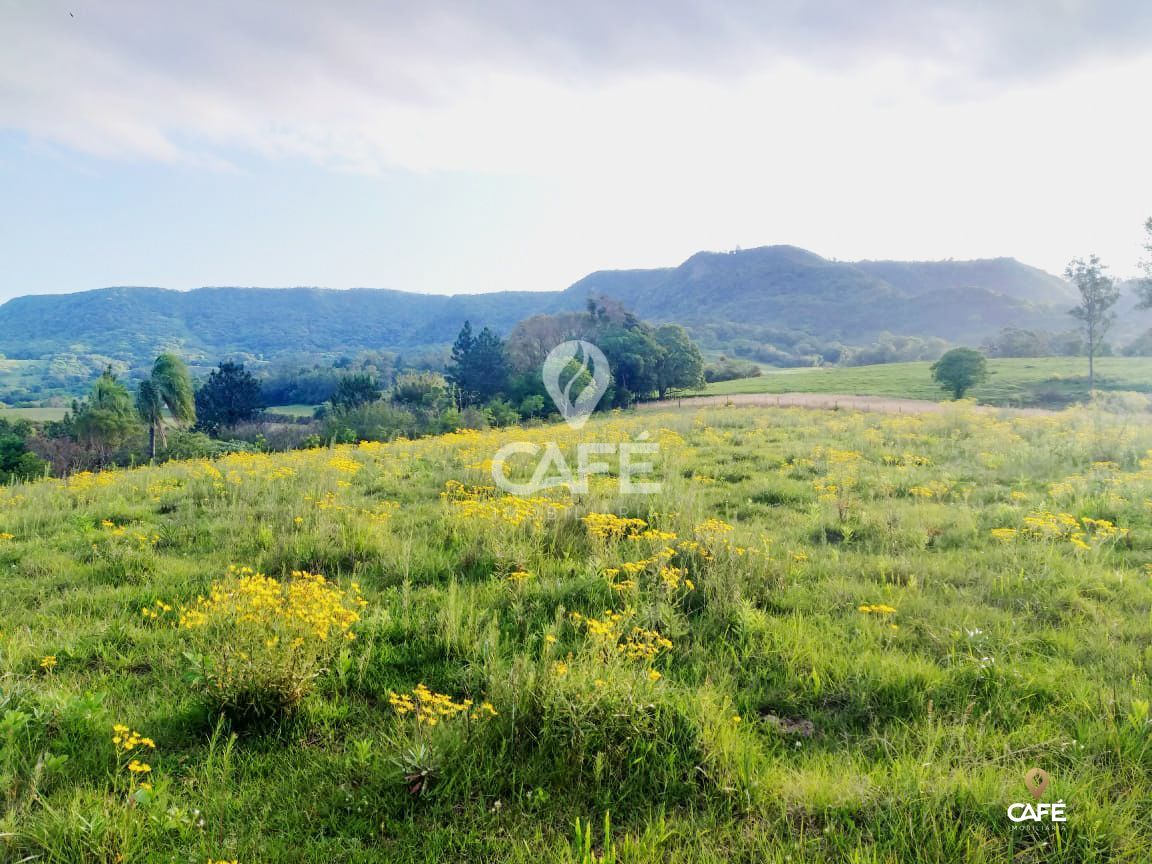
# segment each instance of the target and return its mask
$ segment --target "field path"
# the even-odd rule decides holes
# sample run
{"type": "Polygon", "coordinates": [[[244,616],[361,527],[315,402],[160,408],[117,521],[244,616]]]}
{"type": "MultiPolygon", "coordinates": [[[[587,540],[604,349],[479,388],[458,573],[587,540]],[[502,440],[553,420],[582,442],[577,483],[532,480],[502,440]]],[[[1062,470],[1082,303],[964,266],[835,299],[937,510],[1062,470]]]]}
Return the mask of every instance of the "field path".
{"type": "MultiPolygon", "coordinates": [[[[896,397],[795,392],[778,394],[741,394],[694,396],[645,402],[635,406],[639,410],[655,410],[673,408],[691,408],[728,405],[739,406],[792,407],[857,410],[896,414],[938,413],[947,409],[950,403],[896,397]]],[[[1061,413],[1055,410],[1036,408],[1001,408],[993,406],[975,406],[977,411],[1029,416],[1043,416],[1061,413]]]]}

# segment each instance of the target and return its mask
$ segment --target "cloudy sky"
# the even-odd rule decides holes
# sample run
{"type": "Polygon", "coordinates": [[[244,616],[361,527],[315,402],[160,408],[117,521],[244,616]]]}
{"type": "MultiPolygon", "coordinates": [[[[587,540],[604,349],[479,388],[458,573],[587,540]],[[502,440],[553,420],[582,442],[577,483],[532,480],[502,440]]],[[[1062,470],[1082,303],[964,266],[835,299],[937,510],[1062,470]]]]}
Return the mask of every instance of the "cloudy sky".
{"type": "Polygon", "coordinates": [[[1152,76],[1152,5],[1142,0],[824,0],[504,0],[404,3],[391,0],[0,0],[0,297],[118,285],[372,286],[441,293],[560,289],[594,269],[674,265],[694,252],[790,242],[834,258],[964,258],[1009,255],[1056,272],[1070,257],[1098,251],[1120,276],[1134,272],[1152,199],[1147,99],[1152,76]]]}

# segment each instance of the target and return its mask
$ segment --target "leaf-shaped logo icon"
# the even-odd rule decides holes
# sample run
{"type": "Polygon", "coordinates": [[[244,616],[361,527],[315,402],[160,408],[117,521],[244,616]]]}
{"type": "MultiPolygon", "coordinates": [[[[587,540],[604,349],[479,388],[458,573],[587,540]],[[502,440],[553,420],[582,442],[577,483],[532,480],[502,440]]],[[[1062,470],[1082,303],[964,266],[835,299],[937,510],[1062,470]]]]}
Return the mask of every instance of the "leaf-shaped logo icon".
{"type": "Polygon", "coordinates": [[[575,429],[581,428],[606,392],[611,380],[609,365],[606,357],[598,347],[586,340],[570,340],[557,345],[546,357],[542,370],[543,382],[547,391],[566,422],[575,429]]]}
{"type": "Polygon", "coordinates": [[[1050,777],[1045,771],[1035,766],[1025,774],[1025,783],[1033,797],[1040,798],[1043,794],[1049,783],[1050,777]]]}

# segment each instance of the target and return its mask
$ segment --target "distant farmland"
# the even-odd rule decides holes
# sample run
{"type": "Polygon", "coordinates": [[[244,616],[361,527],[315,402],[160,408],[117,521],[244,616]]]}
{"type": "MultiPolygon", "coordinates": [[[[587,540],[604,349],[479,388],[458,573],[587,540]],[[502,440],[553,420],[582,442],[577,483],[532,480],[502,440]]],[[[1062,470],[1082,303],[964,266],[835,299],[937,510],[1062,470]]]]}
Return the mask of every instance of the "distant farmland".
{"type": "MultiPolygon", "coordinates": [[[[709,385],[705,392],[710,395],[802,392],[884,396],[939,400],[946,397],[932,380],[929,361],[853,367],[833,367],[769,370],[760,377],[721,382],[709,385]]],[[[989,360],[990,379],[971,393],[980,403],[1007,406],[1059,407],[1085,400],[1088,394],[1086,358],[1013,358],[989,360]]],[[[1104,391],[1135,391],[1152,394],[1152,358],[1107,358],[1097,359],[1098,389],[1104,391]]]]}

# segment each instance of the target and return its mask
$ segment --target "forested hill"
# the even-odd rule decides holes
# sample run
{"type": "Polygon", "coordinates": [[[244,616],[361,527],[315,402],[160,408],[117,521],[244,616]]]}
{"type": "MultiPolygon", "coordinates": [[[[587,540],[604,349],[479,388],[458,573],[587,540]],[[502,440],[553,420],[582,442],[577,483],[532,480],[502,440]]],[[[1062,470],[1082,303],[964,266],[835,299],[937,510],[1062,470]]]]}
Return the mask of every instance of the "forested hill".
{"type": "Polygon", "coordinates": [[[795,247],[773,246],[726,253],[698,253],[676,268],[595,272],[562,292],[514,292],[445,296],[376,289],[332,290],[313,288],[204,288],[186,292],[144,287],[107,288],[68,294],[19,297],[0,306],[0,352],[10,358],[31,358],[65,354],[96,354],[137,363],[164,349],[174,349],[193,359],[213,360],[230,355],[279,356],[304,353],[343,353],[367,348],[405,350],[449,343],[465,319],[506,333],[520,319],[536,314],[582,308],[589,296],[615,297],[648,321],[677,321],[712,337],[729,326],[798,331],[851,344],[867,342],[882,332],[974,342],[1006,326],[1067,329],[1071,292],[1063,280],[1009,258],[945,262],[833,261],[795,247]]]}

